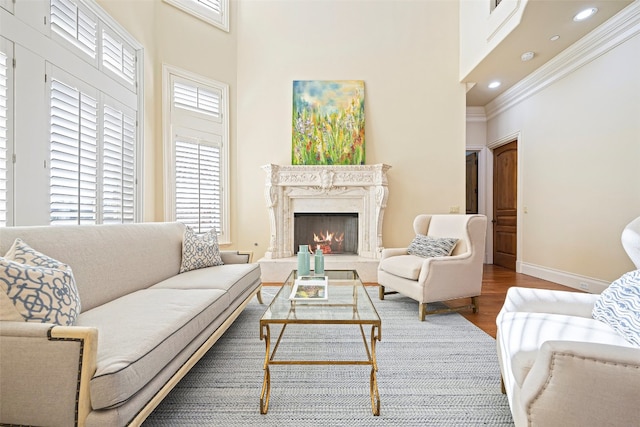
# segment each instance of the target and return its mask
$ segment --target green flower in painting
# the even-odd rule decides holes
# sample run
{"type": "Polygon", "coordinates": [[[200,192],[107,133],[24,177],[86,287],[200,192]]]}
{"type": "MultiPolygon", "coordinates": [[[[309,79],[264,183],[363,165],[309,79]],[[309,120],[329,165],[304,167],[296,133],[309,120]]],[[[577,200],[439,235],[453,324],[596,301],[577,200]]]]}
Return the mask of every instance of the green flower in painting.
{"type": "Polygon", "coordinates": [[[364,83],[360,81],[294,81],[294,97],[292,131],[292,165],[326,164],[364,164],[365,159],[364,140],[364,83]]]}

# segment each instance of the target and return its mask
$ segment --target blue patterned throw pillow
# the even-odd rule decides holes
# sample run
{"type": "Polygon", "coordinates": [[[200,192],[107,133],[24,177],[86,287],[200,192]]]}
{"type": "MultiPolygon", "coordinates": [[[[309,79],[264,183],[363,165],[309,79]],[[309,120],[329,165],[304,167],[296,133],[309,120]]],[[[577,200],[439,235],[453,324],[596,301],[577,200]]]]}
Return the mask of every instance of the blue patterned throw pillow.
{"type": "Polygon", "coordinates": [[[594,305],[592,316],[595,319],[608,324],[618,333],[624,337],[627,341],[640,347],[640,270],[635,270],[625,274],[615,281],[606,289],[602,293],[594,305]]]}
{"type": "Polygon", "coordinates": [[[74,323],[81,310],[81,304],[73,273],[70,267],[31,248],[20,239],[16,239],[13,245],[4,258],[0,258],[0,287],[14,306],[16,311],[27,321],[58,324],[68,326],[74,323]]]}
{"type": "Polygon", "coordinates": [[[417,234],[409,246],[408,251],[409,254],[427,258],[433,257],[450,256],[459,239],[455,238],[439,238],[418,234],[417,234]]]}
{"type": "Polygon", "coordinates": [[[182,259],[180,273],[202,268],[220,265],[223,265],[217,241],[217,233],[215,228],[203,234],[197,235],[192,228],[186,227],[183,239],[182,250],[182,259]]]}

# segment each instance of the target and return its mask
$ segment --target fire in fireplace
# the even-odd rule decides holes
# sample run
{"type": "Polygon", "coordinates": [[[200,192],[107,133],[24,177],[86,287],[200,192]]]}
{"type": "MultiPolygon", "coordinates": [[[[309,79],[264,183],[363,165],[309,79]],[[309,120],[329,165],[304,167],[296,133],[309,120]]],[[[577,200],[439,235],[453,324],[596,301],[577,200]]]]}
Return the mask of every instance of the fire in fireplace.
{"type": "Polygon", "coordinates": [[[294,213],[294,253],[297,253],[299,245],[308,245],[312,253],[321,248],[324,254],[357,254],[358,248],[358,213],[339,213],[294,213]]]}

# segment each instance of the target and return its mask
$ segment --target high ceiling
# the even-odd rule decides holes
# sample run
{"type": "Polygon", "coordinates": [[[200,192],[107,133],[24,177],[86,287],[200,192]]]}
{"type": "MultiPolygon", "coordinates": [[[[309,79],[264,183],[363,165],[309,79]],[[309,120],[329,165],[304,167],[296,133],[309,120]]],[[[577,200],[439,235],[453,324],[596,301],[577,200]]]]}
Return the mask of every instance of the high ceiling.
{"type": "Polygon", "coordinates": [[[466,106],[483,106],[508,89],[627,6],[633,0],[529,0],[520,25],[514,30],[472,70],[464,81],[476,83],[467,93],[466,106]],[[572,18],[581,10],[595,6],[599,11],[587,20],[575,23],[572,18]],[[521,60],[522,54],[529,51],[534,52],[534,58],[526,63],[521,60]],[[501,81],[501,85],[495,89],[489,89],[488,84],[495,80],[501,81]],[[555,35],[560,37],[555,41],[549,40],[555,35]]]}

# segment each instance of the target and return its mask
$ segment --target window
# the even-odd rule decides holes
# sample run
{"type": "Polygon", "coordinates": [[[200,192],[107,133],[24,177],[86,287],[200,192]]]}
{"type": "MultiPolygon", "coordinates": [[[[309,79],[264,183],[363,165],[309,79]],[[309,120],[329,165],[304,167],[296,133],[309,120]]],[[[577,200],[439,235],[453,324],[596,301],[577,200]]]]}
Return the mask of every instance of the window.
{"type": "Polygon", "coordinates": [[[50,94],[51,98],[50,183],[50,224],[97,224],[97,184],[98,106],[95,94],[91,96],[54,79],[51,84],[50,94]]]}
{"type": "Polygon", "coordinates": [[[25,225],[127,223],[142,220],[141,196],[142,106],[142,47],[126,31],[92,0],[46,0],[33,7],[16,8],[14,15],[1,9],[3,23],[2,34],[6,42],[0,37],[0,225],[25,225]],[[43,21],[42,12],[49,13],[43,21]]]}
{"type": "Polygon", "coordinates": [[[104,108],[103,125],[104,131],[102,153],[102,175],[103,179],[102,192],[103,196],[102,207],[102,223],[125,223],[134,222],[135,162],[136,129],[134,116],[111,106],[107,104],[104,108]]]}
{"type": "Polygon", "coordinates": [[[226,186],[228,179],[227,149],[228,141],[228,85],[206,79],[165,65],[163,71],[164,85],[166,93],[165,100],[165,144],[167,156],[167,180],[166,219],[183,222],[191,227],[197,232],[206,232],[215,227],[221,242],[228,243],[228,202],[229,196],[226,186]]]}
{"type": "Polygon", "coordinates": [[[163,0],[166,2],[188,13],[225,31],[229,32],[229,18],[227,13],[229,1],[227,0],[163,0]]]}
{"type": "Polygon", "coordinates": [[[176,196],[175,200],[176,210],[176,220],[181,222],[193,228],[196,233],[203,233],[212,229],[221,230],[220,169],[220,148],[210,142],[195,140],[191,141],[177,134],[175,142],[175,154],[176,196]]]}
{"type": "Polygon", "coordinates": [[[59,35],[91,58],[96,58],[97,34],[97,18],[92,14],[83,8],[81,9],[77,4],[70,0],[51,0],[50,13],[51,28],[53,32],[59,35]]]}

